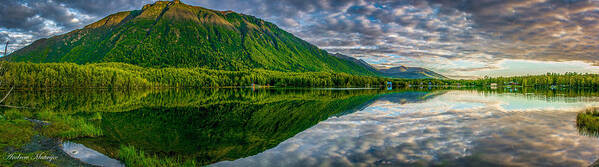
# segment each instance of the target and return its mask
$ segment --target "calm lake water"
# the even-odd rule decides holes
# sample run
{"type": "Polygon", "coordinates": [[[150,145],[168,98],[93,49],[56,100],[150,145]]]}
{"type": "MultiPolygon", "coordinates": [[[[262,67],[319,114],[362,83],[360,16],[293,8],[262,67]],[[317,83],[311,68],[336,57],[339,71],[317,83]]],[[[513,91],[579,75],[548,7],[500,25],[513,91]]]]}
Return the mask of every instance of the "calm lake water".
{"type": "Polygon", "coordinates": [[[429,166],[437,165],[458,166],[587,166],[599,158],[599,138],[581,135],[576,128],[576,114],[589,107],[599,107],[599,93],[583,91],[522,90],[431,90],[423,89],[401,90],[317,90],[267,89],[263,90],[239,89],[221,89],[217,90],[159,90],[124,92],[107,91],[17,92],[8,99],[9,104],[34,106],[42,110],[49,110],[89,121],[104,133],[101,137],[77,139],[66,141],[68,148],[63,149],[73,157],[74,149],[83,150],[86,154],[87,159],[91,164],[106,163],[120,165],[116,160],[119,148],[124,145],[129,145],[145,152],[160,157],[174,157],[182,159],[193,159],[204,165],[223,166],[429,166]]]}

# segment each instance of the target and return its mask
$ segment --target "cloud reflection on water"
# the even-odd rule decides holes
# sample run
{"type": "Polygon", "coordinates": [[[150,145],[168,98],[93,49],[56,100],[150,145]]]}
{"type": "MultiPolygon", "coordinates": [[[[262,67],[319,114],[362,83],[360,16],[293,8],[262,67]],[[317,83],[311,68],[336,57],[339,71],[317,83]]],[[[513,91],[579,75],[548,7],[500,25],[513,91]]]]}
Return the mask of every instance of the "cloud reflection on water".
{"type": "Polygon", "coordinates": [[[241,159],[213,164],[217,166],[360,166],[383,165],[426,165],[441,164],[459,166],[587,166],[599,157],[599,139],[579,135],[575,125],[575,118],[578,111],[591,106],[599,106],[598,99],[594,97],[551,97],[516,94],[486,94],[473,91],[450,91],[422,102],[412,101],[403,104],[398,102],[402,96],[389,96],[382,98],[360,111],[344,116],[330,118],[303,132],[271,149],[257,155],[241,159]]]}

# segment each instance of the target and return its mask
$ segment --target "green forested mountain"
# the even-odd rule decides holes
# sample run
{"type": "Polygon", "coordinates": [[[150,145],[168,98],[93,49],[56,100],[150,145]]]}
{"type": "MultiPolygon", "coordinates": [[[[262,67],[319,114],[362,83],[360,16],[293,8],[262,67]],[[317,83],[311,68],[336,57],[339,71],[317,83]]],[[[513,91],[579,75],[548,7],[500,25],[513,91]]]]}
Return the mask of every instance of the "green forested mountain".
{"type": "Polygon", "coordinates": [[[147,67],[201,67],[213,69],[234,71],[252,69],[264,69],[268,70],[301,72],[310,71],[333,72],[343,72],[353,74],[374,75],[374,73],[352,62],[334,57],[312,45],[279,28],[273,24],[254,17],[229,11],[217,11],[184,4],[178,1],[160,1],[153,4],[146,5],[140,10],[122,12],[111,15],[81,29],[75,30],[66,34],[36,41],[32,44],[9,55],[6,59],[19,62],[72,62],[81,64],[97,62],[122,62],[147,67]]]}

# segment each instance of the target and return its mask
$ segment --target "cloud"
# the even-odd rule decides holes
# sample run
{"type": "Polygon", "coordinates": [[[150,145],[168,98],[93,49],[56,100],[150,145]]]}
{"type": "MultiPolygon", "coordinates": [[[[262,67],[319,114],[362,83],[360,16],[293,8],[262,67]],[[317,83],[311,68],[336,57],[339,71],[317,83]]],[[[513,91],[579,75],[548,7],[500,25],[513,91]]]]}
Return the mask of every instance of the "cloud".
{"type": "Polygon", "coordinates": [[[568,1],[546,0],[514,1],[509,0],[505,1],[494,1],[484,0],[482,1],[465,1],[461,3],[457,3],[454,1],[439,1],[444,7],[455,9],[472,14],[472,19],[476,24],[478,30],[491,35],[489,38],[497,41],[500,45],[489,48],[501,52],[500,57],[522,59],[557,61],[576,60],[580,60],[591,63],[595,63],[599,62],[597,44],[598,32],[596,28],[598,25],[597,16],[599,16],[599,2],[595,1],[568,1]]]}

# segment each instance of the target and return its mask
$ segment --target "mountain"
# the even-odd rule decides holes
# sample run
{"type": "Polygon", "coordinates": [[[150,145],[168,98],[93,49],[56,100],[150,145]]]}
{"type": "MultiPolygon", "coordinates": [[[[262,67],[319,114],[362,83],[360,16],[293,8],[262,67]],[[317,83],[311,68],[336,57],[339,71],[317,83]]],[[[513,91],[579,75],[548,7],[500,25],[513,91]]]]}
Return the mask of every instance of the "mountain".
{"type": "Polygon", "coordinates": [[[377,69],[372,66],[366,62],[360,59],[358,59],[348,56],[339,53],[333,54],[331,55],[341,59],[352,62],[368,70],[373,72],[377,72],[377,69]]]}
{"type": "Polygon", "coordinates": [[[39,40],[3,58],[11,61],[22,62],[72,62],[80,64],[100,62],[122,62],[147,67],[203,67],[212,69],[229,70],[263,69],[290,72],[322,71],[329,72],[342,72],[363,75],[375,75],[372,71],[364,68],[359,64],[332,56],[325,51],[281,29],[276,25],[254,17],[229,11],[217,11],[195,6],[186,5],[176,0],[174,1],[161,1],[146,5],[141,10],[127,11],[113,14],[83,28],[61,35],[39,40]]]}
{"type": "Polygon", "coordinates": [[[341,54],[337,53],[331,55],[341,59],[352,62],[360,66],[381,76],[396,78],[419,79],[433,78],[436,79],[447,79],[447,77],[430,70],[424,68],[416,67],[408,67],[402,66],[385,69],[378,69],[372,66],[366,62],[360,59],[358,59],[348,56],[341,54]]]}
{"type": "Polygon", "coordinates": [[[428,69],[419,67],[412,67],[398,66],[400,67],[396,67],[385,69],[378,69],[379,72],[384,76],[396,78],[421,79],[428,78],[442,79],[446,79],[448,78],[444,76],[428,69]]]}

